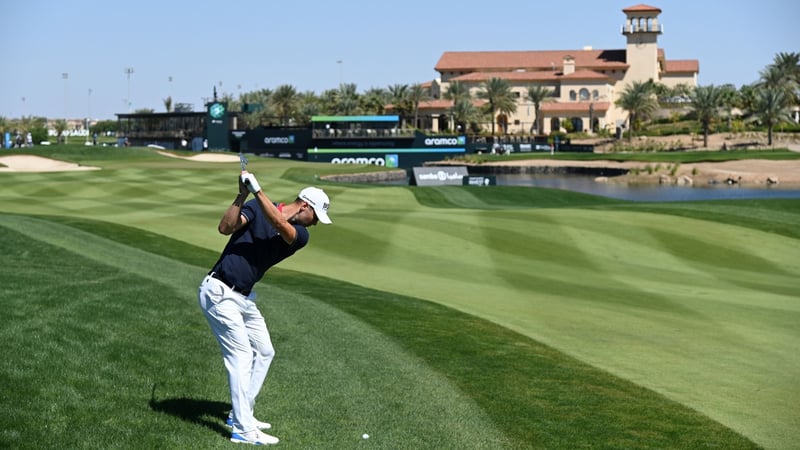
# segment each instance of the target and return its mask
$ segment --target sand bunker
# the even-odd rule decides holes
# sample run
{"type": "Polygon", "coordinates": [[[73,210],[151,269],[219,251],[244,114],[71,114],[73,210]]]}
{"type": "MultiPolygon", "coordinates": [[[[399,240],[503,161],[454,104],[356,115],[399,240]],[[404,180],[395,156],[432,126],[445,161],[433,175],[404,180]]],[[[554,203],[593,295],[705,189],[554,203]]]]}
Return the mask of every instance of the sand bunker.
{"type": "Polygon", "coordinates": [[[0,166],[0,172],[52,172],[75,171],[100,170],[98,167],[82,166],[78,164],[32,155],[10,155],[8,156],[0,156],[0,163],[7,167],[0,166]]]}
{"type": "MultiPolygon", "coordinates": [[[[79,164],[68,162],[32,155],[10,155],[6,156],[0,156],[0,172],[54,172],[100,170],[100,167],[84,166],[79,164]]],[[[167,152],[157,151],[160,155],[192,161],[211,162],[239,162],[238,155],[222,153],[201,153],[194,155],[184,157],[167,152]]]]}
{"type": "Polygon", "coordinates": [[[187,160],[205,162],[239,162],[239,157],[240,156],[228,153],[200,153],[190,156],[180,156],[172,153],[161,151],[156,151],[159,155],[187,160]]]}

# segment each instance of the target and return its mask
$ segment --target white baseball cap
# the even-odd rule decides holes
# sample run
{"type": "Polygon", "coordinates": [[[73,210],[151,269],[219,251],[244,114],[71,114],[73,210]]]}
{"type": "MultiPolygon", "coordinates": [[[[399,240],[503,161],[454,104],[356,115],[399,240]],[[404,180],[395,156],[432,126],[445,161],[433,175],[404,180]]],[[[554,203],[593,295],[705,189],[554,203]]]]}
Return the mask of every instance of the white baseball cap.
{"type": "Polygon", "coordinates": [[[314,187],[305,187],[297,196],[311,206],[320,222],[324,224],[331,224],[332,222],[327,213],[330,203],[329,198],[322,189],[314,187]]]}

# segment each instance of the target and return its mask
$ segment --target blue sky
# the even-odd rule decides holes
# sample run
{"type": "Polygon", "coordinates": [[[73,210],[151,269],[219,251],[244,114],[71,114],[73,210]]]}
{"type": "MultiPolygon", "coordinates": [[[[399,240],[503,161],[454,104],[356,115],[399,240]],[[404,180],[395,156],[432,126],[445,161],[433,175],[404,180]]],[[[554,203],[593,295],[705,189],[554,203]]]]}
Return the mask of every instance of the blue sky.
{"type": "MultiPolygon", "coordinates": [[[[3,0],[0,4],[0,34],[3,62],[0,72],[0,117],[32,116],[115,119],[115,113],[127,113],[129,93],[131,109],[146,108],[164,111],[163,99],[171,95],[174,103],[191,103],[198,112],[216,85],[218,93],[238,93],[290,84],[302,92],[335,89],[341,81],[355,83],[360,93],[370,88],[430,81],[438,75],[433,68],[444,51],[551,50],[625,48],[625,39],[619,31],[626,19],[621,10],[639,1],[575,0],[568,2],[517,0],[491,2],[467,0],[453,2],[408,0],[402,2],[309,0],[291,3],[262,0],[205,1],[167,0],[108,1],[86,0],[3,0]],[[124,71],[133,68],[129,81],[124,71]]],[[[733,83],[738,87],[753,82],[779,52],[800,52],[796,21],[800,14],[800,3],[794,0],[728,1],[653,0],[644,3],[660,8],[664,32],[658,39],[668,59],[699,59],[701,85],[733,83]]]]}

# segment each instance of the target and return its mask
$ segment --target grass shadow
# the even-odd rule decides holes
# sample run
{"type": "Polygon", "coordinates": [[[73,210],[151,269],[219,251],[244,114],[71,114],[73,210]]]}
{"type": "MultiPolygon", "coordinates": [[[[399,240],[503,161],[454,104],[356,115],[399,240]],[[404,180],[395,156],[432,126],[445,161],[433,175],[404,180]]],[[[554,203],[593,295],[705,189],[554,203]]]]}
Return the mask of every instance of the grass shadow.
{"type": "Polygon", "coordinates": [[[156,385],[154,385],[149,403],[150,408],[154,411],[165,413],[179,418],[185,421],[201,425],[214,431],[226,438],[230,436],[230,430],[224,423],[227,416],[232,407],[231,403],[182,397],[157,400],[155,396],[156,385]]]}

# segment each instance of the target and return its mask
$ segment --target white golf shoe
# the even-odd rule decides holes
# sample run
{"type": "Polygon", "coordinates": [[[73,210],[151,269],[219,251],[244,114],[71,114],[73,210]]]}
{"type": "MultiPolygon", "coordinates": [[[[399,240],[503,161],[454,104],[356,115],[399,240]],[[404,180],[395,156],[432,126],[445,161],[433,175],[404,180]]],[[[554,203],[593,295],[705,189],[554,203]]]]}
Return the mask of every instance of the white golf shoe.
{"type": "Polygon", "coordinates": [[[264,433],[258,429],[245,433],[232,433],[230,441],[234,443],[238,443],[256,445],[270,445],[280,443],[278,438],[264,433]]]}
{"type": "MultiPolygon", "coordinates": [[[[271,424],[266,422],[259,421],[258,419],[255,419],[256,427],[261,430],[267,430],[272,428],[271,424]]],[[[226,425],[230,428],[232,428],[233,424],[233,420],[232,416],[229,415],[227,419],[226,420],[226,425]]]]}

